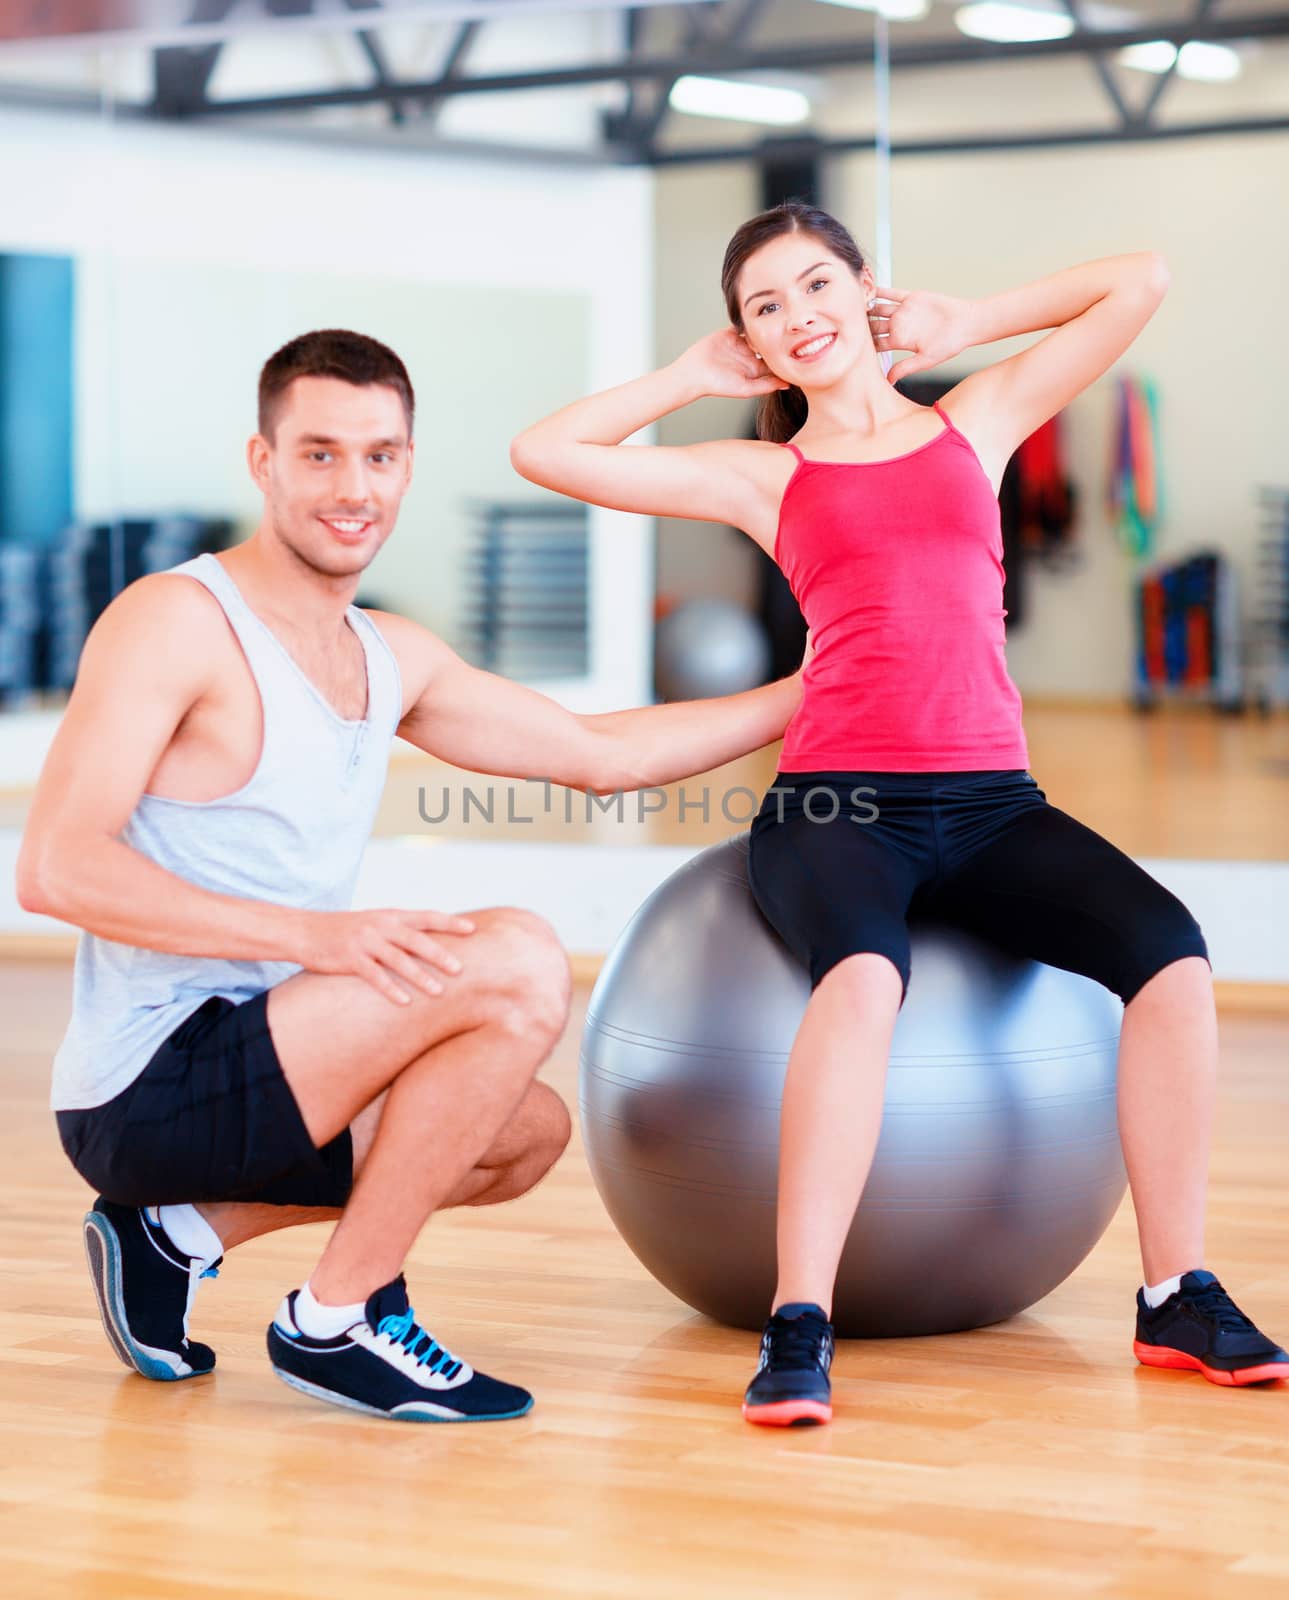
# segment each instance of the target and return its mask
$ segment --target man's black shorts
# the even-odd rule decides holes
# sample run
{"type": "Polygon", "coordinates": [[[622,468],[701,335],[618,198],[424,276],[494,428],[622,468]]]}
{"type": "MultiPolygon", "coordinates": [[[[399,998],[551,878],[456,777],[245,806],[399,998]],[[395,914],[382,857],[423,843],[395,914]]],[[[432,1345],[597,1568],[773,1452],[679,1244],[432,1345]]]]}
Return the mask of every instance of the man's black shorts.
{"type": "Polygon", "coordinates": [[[314,1146],[277,1057],[267,1023],[267,990],[240,1004],[221,996],[208,999],[161,1044],[139,1077],[113,1099],[95,1108],[59,1111],[56,1115],[62,1144],[76,1170],[106,1199],[133,1206],[226,1200],[315,1207],[343,1207],[352,1187],[352,1139],[347,1129],[319,1150],[314,1146]]]}

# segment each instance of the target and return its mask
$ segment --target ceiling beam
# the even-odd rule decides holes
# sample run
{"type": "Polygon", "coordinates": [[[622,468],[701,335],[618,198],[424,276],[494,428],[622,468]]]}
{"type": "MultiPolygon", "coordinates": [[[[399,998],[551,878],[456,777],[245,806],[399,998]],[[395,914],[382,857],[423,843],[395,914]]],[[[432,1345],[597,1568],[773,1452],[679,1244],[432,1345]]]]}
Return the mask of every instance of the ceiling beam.
{"type": "Polygon", "coordinates": [[[431,122],[436,118],[450,85],[462,80],[462,68],[467,55],[483,25],[478,19],[460,23],[453,36],[440,68],[437,81],[441,92],[422,101],[421,116],[431,122]]]}
{"type": "MultiPolygon", "coordinates": [[[[1179,46],[1178,55],[1165,73],[1159,75],[1157,82],[1153,85],[1143,105],[1141,116],[1146,123],[1150,122],[1161,97],[1175,80],[1175,76],[1180,50],[1179,46]]],[[[1193,16],[1195,24],[1204,21],[1217,0],[1198,0],[1193,16]]],[[[1205,21],[1206,29],[1210,25],[1205,21]]]]}
{"type": "MultiPolygon", "coordinates": [[[[1019,134],[973,135],[957,139],[904,140],[891,144],[892,158],[1104,145],[1108,146],[1218,136],[1253,135],[1289,132],[1289,115],[1274,117],[1220,120],[1207,123],[1137,126],[1130,128],[1045,130],[1019,134]]],[[[742,146],[715,146],[668,150],[655,155],[653,166],[716,164],[757,159],[758,149],[755,144],[742,146]]],[[[823,139],[801,138],[800,148],[813,154],[828,156],[875,150],[877,140],[873,135],[823,139]]],[[[792,155],[795,146],[793,140],[776,137],[773,142],[775,155],[792,155]]]]}
{"type": "MultiPolygon", "coordinates": [[[[1131,108],[1124,99],[1110,65],[1101,54],[1093,54],[1088,58],[1119,119],[1120,127],[1126,129],[1137,123],[1141,116],[1131,108]]],[[[1084,20],[1080,0],[1060,0],[1075,26],[1076,30],[1084,30],[1084,20]]]]}
{"type": "MultiPolygon", "coordinates": [[[[891,145],[892,156],[903,158],[1104,145],[1109,146],[1167,140],[1289,133],[1289,116],[1222,120],[1138,129],[1075,129],[930,140],[907,140],[891,145]]],[[[428,155],[469,159],[506,160],[537,165],[586,169],[619,168],[639,164],[630,152],[612,148],[590,150],[456,138],[430,140],[414,146],[428,155]]],[[[99,93],[50,89],[38,91],[5,84],[0,87],[0,106],[57,114],[78,113],[135,122],[153,117],[150,106],[108,101],[99,93]]],[[[759,143],[735,146],[706,146],[660,152],[653,157],[653,166],[717,164],[754,161],[761,155],[759,143]]],[[[777,135],[773,142],[776,155],[792,154],[797,145],[815,155],[831,156],[875,150],[877,141],[871,134],[822,140],[804,135],[799,142],[777,135]]],[[[406,151],[410,147],[406,133],[365,136],[357,142],[352,132],[313,128],[295,131],[294,136],[311,144],[330,143],[347,151],[362,146],[406,151]]]]}
{"type": "MultiPolygon", "coordinates": [[[[153,92],[152,111],[161,118],[190,114],[205,102],[209,83],[223,46],[220,41],[196,46],[161,47],[153,52],[153,92]]],[[[192,25],[218,24],[224,20],[237,0],[195,0],[189,20],[192,25]]]]}
{"type": "MultiPolygon", "coordinates": [[[[396,126],[406,122],[406,114],[402,102],[393,91],[394,86],[392,74],[382,46],[376,33],[369,28],[361,28],[356,32],[355,37],[372,70],[375,85],[387,92],[390,119],[396,126]]],[[[381,10],[381,0],[344,0],[349,9],[355,12],[381,10]]],[[[388,12],[383,15],[388,21],[388,12]]]]}
{"type": "MultiPolygon", "coordinates": [[[[762,15],[769,0],[724,0],[724,4],[714,3],[686,7],[683,18],[686,72],[703,71],[709,55],[745,42],[762,15]]],[[[637,80],[628,80],[628,110],[620,115],[609,114],[603,119],[604,133],[609,142],[627,146],[637,161],[649,161],[661,127],[670,110],[670,93],[681,72],[666,74],[653,84],[652,106],[642,112],[636,104],[637,80]]],[[[639,39],[629,40],[628,59],[639,55],[639,39]]]]}
{"type": "MultiPolygon", "coordinates": [[[[1030,61],[1079,55],[1100,56],[1130,45],[1165,40],[1180,46],[1198,37],[1209,42],[1246,39],[1278,39],[1289,37],[1289,13],[1233,18],[1184,19],[1111,32],[1078,30],[1063,39],[999,43],[967,39],[950,39],[893,46],[890,59],[892,72],[987,63],[1030,61]]],[[[624,82],[674,79],[694,67],[694,57],[628,57],[591,64],[480,76],[460,76],[446,84],[440,79],[397,83],[399,96],[414,99],[624,82]]],[[[723,44],[703,56],[703,70],[710,73],[823,71],[872,65],[873,40],[852,37],[823,44],[785,45],[759,49],[723,44]]],[[[387,91],[365,87],[222,100],[202,106],[202,115],[223,116],[279,112],[368,103],[386,97],[387,91]]]]}
{"type": "MultiPolygon", "coordinates": [[[[644,9],[633,5],[626,10],[624,18],[624,45],[627,58],[633,59],[642,53],[644,25],[644,9]]],[[[625,107],[620,115],[624,124],[628,124],[638,115],[638,85],[633,79],[626,83],[627,93],[625,107]]]]}

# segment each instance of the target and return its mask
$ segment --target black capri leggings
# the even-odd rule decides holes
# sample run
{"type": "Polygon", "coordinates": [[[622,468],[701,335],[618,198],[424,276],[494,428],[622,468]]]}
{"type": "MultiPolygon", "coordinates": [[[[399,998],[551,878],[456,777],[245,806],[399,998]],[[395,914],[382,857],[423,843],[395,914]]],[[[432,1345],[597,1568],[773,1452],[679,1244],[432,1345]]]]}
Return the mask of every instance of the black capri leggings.
{"type": "Polygon", "coordinates": [[[1049,802],[1027,770],[963,772],[799,772],[778,774],[751,826],[748,870],[750,886],[764,916],[809,970],[812,988],[845,957],[869,951],[886,955],[898,969],[906,996],[910,975],[909,912],[923,912],[981,935],[1009,952],[1093,978],[1128,1002],[1161,968],[1185,956],[1210,957],[1201,928],[1180,900],[1115,846],[1049,802]]]}

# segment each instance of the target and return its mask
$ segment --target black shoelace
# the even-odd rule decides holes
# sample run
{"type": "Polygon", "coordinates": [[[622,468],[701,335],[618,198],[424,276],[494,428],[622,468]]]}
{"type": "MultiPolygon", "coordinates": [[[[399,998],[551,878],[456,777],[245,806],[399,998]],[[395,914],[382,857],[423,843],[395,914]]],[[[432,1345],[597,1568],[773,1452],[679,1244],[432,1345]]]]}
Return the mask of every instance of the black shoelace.
{"type": "Polygon", "coordinates": [[[821,1365],[824,1342],[829,1329],[828,1321],[815,1313],[806,1312],[793,1319],[772,1318],[769,1333],[770,1348],[769,1355],[770,1363],[777,1369],[814,1369],[821,1365]]]}
{"type": "Polygon", "coordinates": [[[1204,1315],[1213,1318],[1219,1329],[1235,1332],[1256,1332],[1256,1326],[1232,1302],[1220,1283],[1216,1281],[1186,1296],[1190,1303],[1204,1315]]]}

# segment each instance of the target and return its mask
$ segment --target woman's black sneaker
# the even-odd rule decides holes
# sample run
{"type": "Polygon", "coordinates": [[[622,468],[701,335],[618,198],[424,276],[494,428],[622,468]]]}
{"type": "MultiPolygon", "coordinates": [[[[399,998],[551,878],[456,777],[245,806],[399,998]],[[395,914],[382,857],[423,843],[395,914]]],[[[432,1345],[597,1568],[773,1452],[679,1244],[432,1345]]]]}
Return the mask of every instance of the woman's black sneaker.
{"type": "Polygon", "coordinates": [[[121,1362],[149,1379],[172,1381],[203,1375],[214,1369],[216,1358],[212,1348],[188,1339],[188,1320],[197,1284],[202,1277],[215,1277],[221,1258],[209,1266],[180,1252],[158,1224],[153,1223],[142,1209],[118,1205],[100,1196],[84,1219],[83,1233],[88,1265],[105,1331],[121,1362]]]}
{"type": "Polygon", "coordinates": [[[812,1425],[830,1422],[832,1413],[829,1373],[834,1351],[833,1326],[819,1305],[809,1303],[791,1303],[780,1307],[764,1325],[758,1370],[747,1389],[741,1411],[748,1422],[774,1426],[812,1425]]]}
{"type": "Polygon", "coordinates": [[[1289,1354],[1261,1333],[1235,1305],[1213,1273],[1199,1269],[1182,1275],[1179,1288],[1154,1309],[1149,1307],[1140,1288],[1137,1294],[1137,1327],[1133,1350],[1140,1363],[1157,1368],[1200,1371],[1209,1381],[1228,1387],[1289,1378],[1289,1354]]]}
{"type": "Polygon", "coordinates": [[[410,1304],[403,1276],[375,1292],[366,1302],[363,1318],[338,1337],[320,1340],[304,1335],[294,1319],[298,1290],[287,1295],[266,1335],[273,1370],[290,1386],[316,1398],[365,1413],[413,1422],[461,1422],[510,1419],[524,1415],[534,1403],[528,1391],[481,1374],[443,1348],[418,1324],[410,1304]]]}

